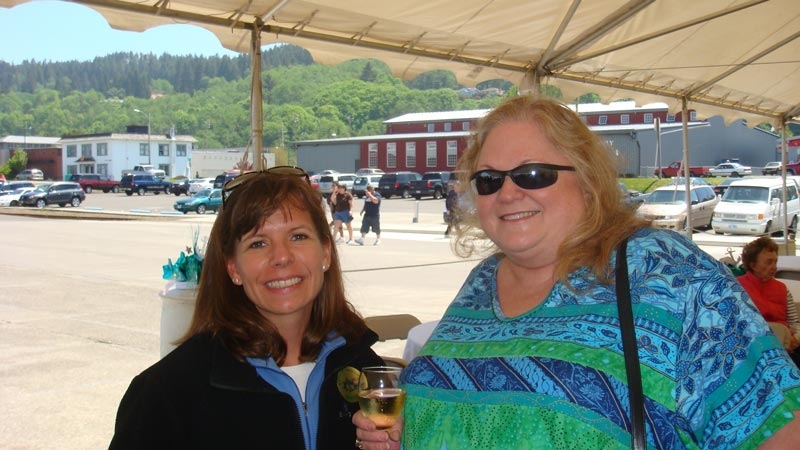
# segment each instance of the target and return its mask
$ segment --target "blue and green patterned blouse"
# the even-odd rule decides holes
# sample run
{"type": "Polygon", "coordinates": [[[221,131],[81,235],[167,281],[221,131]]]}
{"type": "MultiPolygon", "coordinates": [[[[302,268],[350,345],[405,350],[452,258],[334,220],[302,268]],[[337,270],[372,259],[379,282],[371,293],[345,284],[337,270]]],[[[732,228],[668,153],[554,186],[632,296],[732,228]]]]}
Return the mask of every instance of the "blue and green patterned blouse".
{"type": "MultiPolygon", "coordinates": [[[[599,284],[588,269],[578,270],[568,278],[578,293],[558,282],[541,305],[518,317],[506,318],[500,310],[497,297],[496,274],[500,259],[491,256],[475,267],[427,343],[403,373],[408,395],[404,413],[404,450],[519,449],[629,449],[631,444],[628,393],[614,287],[599,284]]],[[[628,243],[628,262],[645,401],[648,446],[655,449],[703,448],[708,449],[754,448],[793,418],[792,411],[800,410],[800,373],[733,276],[723,266],[678,233],[646,229],[637,233],[628,243]]]]}

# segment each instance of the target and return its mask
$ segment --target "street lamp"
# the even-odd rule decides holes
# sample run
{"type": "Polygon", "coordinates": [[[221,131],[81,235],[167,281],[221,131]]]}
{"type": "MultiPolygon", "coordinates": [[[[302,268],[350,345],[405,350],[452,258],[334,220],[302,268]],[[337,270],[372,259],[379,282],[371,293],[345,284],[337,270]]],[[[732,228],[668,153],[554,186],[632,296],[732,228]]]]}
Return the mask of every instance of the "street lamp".
{"type": "Polygon", "coordinates": [[[152,166],[151,155],[151,115],[149,111],[145,113],[145,112],[138,109],[134,109],[135,112],[145,114],[147,115],[147,148],[148,164],[152,166]]]}

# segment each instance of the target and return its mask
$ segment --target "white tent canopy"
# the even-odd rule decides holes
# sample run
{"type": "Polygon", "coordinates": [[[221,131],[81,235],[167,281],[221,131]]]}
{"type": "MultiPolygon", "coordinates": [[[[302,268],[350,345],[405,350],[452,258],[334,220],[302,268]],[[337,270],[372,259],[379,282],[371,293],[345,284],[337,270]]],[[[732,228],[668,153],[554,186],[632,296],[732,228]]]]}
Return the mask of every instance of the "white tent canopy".
{"type": "MultiPolygon", "coordinates": [[[[386,62],[395,75],[408,79],[432,69],[450,69],[462,84],[473,85],[488,79],[507,79],[524,90],[545,83],[561,87],[565,100],[590,92],[599,93],[604,102],[633,97],[640,103],[668,100],[672,110],[680,109],[683,98],[702,116],[723,115],[729,121],[743,117],[754,124],[767,120],[777,124],[800,115],[800,2],[793,0],[538,0],[524,3],[517,0],[392,0],[73,0],[99,11],[115,29],[141,31],[164,24],[193,23],[212,31],[226,48],[249,53],[255,37],[259,46],[283,41],[307,48],[319,63],[330,64],[361,57],[374,57],[386,62]]],[[[0,0],[0,6],[10,7],[30,0],[0,0]]]]}

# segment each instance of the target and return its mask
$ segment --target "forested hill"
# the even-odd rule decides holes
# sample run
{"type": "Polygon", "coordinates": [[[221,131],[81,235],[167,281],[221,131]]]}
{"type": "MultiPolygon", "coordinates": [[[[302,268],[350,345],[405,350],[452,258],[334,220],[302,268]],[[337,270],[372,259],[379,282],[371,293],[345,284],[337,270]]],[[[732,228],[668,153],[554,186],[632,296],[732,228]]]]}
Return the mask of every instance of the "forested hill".
{"type": "MultiPolygon", "coordinates": [[[[110,55],[96,58],[92,61],[48,62],[27,61],[15,66],[0,60],[0,93],[20,92],[33,93],[38,86],[55,90],[63,95],[75,90],[84,92],[94,90],[112,97],[123,98],[127,96],[147,98],[153,93],[150,89],[170,85],[173,92],[192,93],[206,87],[204,78],[219,78],[229,81],[250,77],[250,55],[242,54],[235,57],[223,56],[216,57],[182,56],[124,53],[115,53],[110,55]]],[[[310,54],[300,47],[285,45],[270,48],[262,52],[262,69],[267,70],[274,67],[297,65],[311,65],[313,61],[310,54]]]]}

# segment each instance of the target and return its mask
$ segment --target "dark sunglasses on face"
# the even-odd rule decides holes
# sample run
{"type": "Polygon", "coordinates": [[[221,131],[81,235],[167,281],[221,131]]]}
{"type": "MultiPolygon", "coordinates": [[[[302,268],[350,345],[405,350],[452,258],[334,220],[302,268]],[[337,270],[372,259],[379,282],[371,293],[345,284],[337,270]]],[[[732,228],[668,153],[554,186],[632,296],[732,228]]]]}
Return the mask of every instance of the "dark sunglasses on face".
{"type": "Polygon", "coordinates": [[[531,163],[521,165],[508,171],[489,169],[481,170],[474,173],[471,177],[471,183],[475,191],[480,195],[490,195],[495,193],[500,190],[504,183],[506,177],[510,177],[515,184],[523,189],[532,190],[544,188],[552,185],[558,180],[558,171],[574,171],[575,167],[541,163],[531,163]]]}
{"type": "Polygon", "coordinates": [[[265,170],[249,172],[242,174],[231,179],[225,183],[222,189],[222,195],[223,205],[230,196],[233,190],[260,176],[268,175],[271,176],[297,176],[304,177],[306,181],[310,183],[309,175],[301,168],[293,166],[276,166],[265,170]]]}

